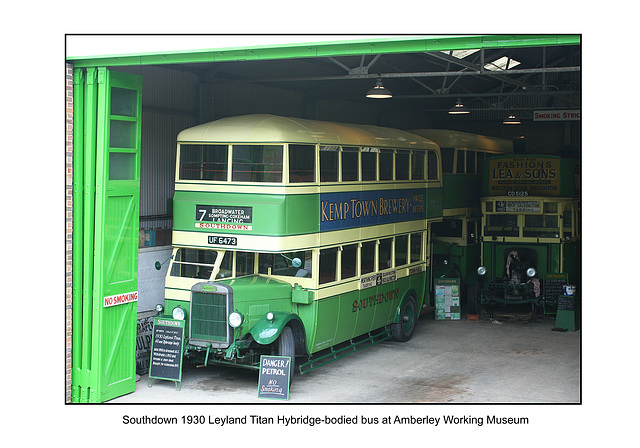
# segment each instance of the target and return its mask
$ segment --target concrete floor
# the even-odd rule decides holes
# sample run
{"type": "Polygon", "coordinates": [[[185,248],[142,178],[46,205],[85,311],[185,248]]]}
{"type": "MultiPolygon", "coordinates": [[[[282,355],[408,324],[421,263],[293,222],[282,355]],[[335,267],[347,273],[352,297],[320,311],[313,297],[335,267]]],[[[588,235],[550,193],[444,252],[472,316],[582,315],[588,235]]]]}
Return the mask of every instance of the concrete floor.
{"type": "MultiPolygon", "coordinates": [[[[296,374],[290,389],[289,402],[305,404],[342,403],[581,403],[581,340],[580,331],[556,332],[554,318],[539,318],[536,322],[527,323],[516,314],[494,316],[501,324],[494,323],[488,318],[478,321],[442,321],[437,321],[427,316],[422,317],[412,339],[405,343],[386,341],[304,374],[296,374]]],[[[148,388],[148,376],[142,376],[134,392],[109,402],[121,404],[146,403],[262,403],[274,401],[257,397],[258,373],[252,370],[223,367],[197,368],[186,363],[183,369],[181,390],[177,391],[174,382],[157,380],[148,388]]]]}

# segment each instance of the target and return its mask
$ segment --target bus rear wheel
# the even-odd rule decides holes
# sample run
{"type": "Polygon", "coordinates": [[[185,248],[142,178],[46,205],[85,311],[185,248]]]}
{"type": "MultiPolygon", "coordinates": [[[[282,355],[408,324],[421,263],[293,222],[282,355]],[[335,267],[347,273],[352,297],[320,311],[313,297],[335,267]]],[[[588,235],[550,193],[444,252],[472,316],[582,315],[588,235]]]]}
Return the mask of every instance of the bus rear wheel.
{"type": "Polygon", "coordinates": [[[283,329],[277,341],[278,355],[290,357],[291,360],[290,365],[290,383],[293,378],[293,376],[295,369],[295,343],[294,334],[292,328],[286,325],[283,329]]]}
{"type": "Polygon", "coordinates": [[[399,321],[400,322],[391,324],[392,335],[393,339],[399,342],[405,342],[411,339],[416,325],[417,317],[417,306],[414,297],[408,297],[403,303],[400,310],[399,321]]]}

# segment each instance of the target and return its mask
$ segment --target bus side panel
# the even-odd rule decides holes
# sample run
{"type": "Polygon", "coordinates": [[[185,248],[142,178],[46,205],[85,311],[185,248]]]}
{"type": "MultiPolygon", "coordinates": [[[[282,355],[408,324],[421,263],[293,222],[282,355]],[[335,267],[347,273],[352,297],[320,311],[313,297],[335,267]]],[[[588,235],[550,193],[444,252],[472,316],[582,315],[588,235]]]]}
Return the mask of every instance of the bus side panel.
{"type": "Polygon", "coordinates": [[[479,198],[480,180],[480,175],[453,174],[443,174],[443,190],[442,209],[455,209],[471,207],[478,209],[480,200],[479,198]]]}
{"type": "Polygon", "coordinates": [[[339,296],[316,300],[312,305],[314,308],[312,317],[306,309],[301,309],[305,317],[303,321],[308,328],[307,332],[308,338],[311,333],[311,338],[307,342],[309,353],[313,353],[333,345],[337,328],[340,307],[339,296]],[[306,319],[314,319],[311,321],[306,319]]]}
{"type": "Polygon", "coordinates": [[[434,218],[438,218],[442,217],[443,203],[443,190],[440,186],[436,188],[426,188],[427,202],[427,211],[426,215],[427,219],[434,218]]]}
{"type": "Polygon", "coordinates": [[[425,299],[425,293],[427,289],[428,272],[423,272],[410,276],[409,279],[410,283],[409,286],[416,294],[415,298],[418,310],[421,310],[425,299]]]}
{"type": "Polygon", "coordinates": [[[235,234],[282,236],[317,233],[319,229],[319,196],[315,194],[289,195],[225,193],[214,194],[206,192],[192,192],[176,191],[173,199],[174,215],[174,230],[209,233],[213,232],[221,234],[235,234]],[[240,229],[233,227],[227,229],[219,226],[213,230],[206,227],[198,228],[197,224],[212,225],[218,221],[207,216],[203,207],[200,213],[198,205],[221,207],[241,207],[251,214],[249,218],[245,218],[241,223],[246,225],[247,229],[240,229]]]}
{"type": "Polygon", "coordinates": [[[578,243],[565,243],[563,246],[563,271],[569,274],[569,280],[570,284],[579,285],[581,280],[580,275],[580,249],[578,243]]]}
{"type": "Polygon", "coordinates": [[[317,314],[318,300],[314,300],[311,304],[297,304],[297,314],[300,318],[303,324],[305,332],[305,341],[307,349],[307,353],[310,354],[316,350],[313,349],[315,342],[315,337],[317,325],[317,314]]]}
{"type": "MultiPolygon", "coordinates": [[[[426,286],[427,272],[423,272],[405,277],[393,282],[320,300],[315,302],[317,313],[313,316],[316,320],[313,325],[314,330],[308,345],[310,353],[344,342],[390,324],[394,319],[401,301],[410,291],[414,298],[419,310],[422,306],[426,286]]],[[[305,314],[310,314],[307,310],[301,308],[301,318],[305,314]]],[[[305,316],[303,320],[309,319],[305,316]]]]}

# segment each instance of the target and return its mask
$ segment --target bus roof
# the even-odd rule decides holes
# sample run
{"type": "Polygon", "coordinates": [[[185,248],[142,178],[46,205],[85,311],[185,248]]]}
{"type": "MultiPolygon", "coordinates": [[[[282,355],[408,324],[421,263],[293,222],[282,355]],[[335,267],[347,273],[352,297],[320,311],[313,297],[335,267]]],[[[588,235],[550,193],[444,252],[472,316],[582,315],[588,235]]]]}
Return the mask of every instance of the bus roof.
{"type": "Polygon", "coordinates": [[[416,149],[426,149],[439,150],[438,146],[428,139],[405,131],[369,125],[347,124],[286,117],[264,114],[254,114],[225,118],[193,127],[182,131],[178,136],[178,142],[261,143],[297,143],[335,145],[416,149]]]}
{"type": "Polygon", "coordinates": [[[410,131],[412,132],[433,141],[442,148],[452,148],[483,151],[493,153],[513,153],[513,144],[512,140],[484,136],[458,131],[435,129],[419,129],[410,131]]]}

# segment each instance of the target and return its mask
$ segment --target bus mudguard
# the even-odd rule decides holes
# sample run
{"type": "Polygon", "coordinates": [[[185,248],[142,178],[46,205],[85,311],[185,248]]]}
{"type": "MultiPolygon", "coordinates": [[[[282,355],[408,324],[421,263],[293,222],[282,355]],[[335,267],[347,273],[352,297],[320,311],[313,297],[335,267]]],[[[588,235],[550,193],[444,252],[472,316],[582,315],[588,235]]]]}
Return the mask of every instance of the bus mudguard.
{"type": "Polygon", "coordinates": [[[249,332],[255,341],[260,344],[265,345],[273,343],[278,337],[284,328],[290,321],[295,320],[300,321],[300,318],[295,314],[283,312],[269,312],[264,315],[253,327],[249,332]]]}
{"type": "Polygon", "coordinates": [[[415,290],[411,289],[410,289],[405,292],[405,293],[402,299],[398,304],[396,308],[396,312],[393,320],[392,323],[399,323],[401,319],[402,309],[404,304],[408,297],[412,297],[416,303],[417,306],[418,304],[418,300],[417,295],[415,290]]]}

